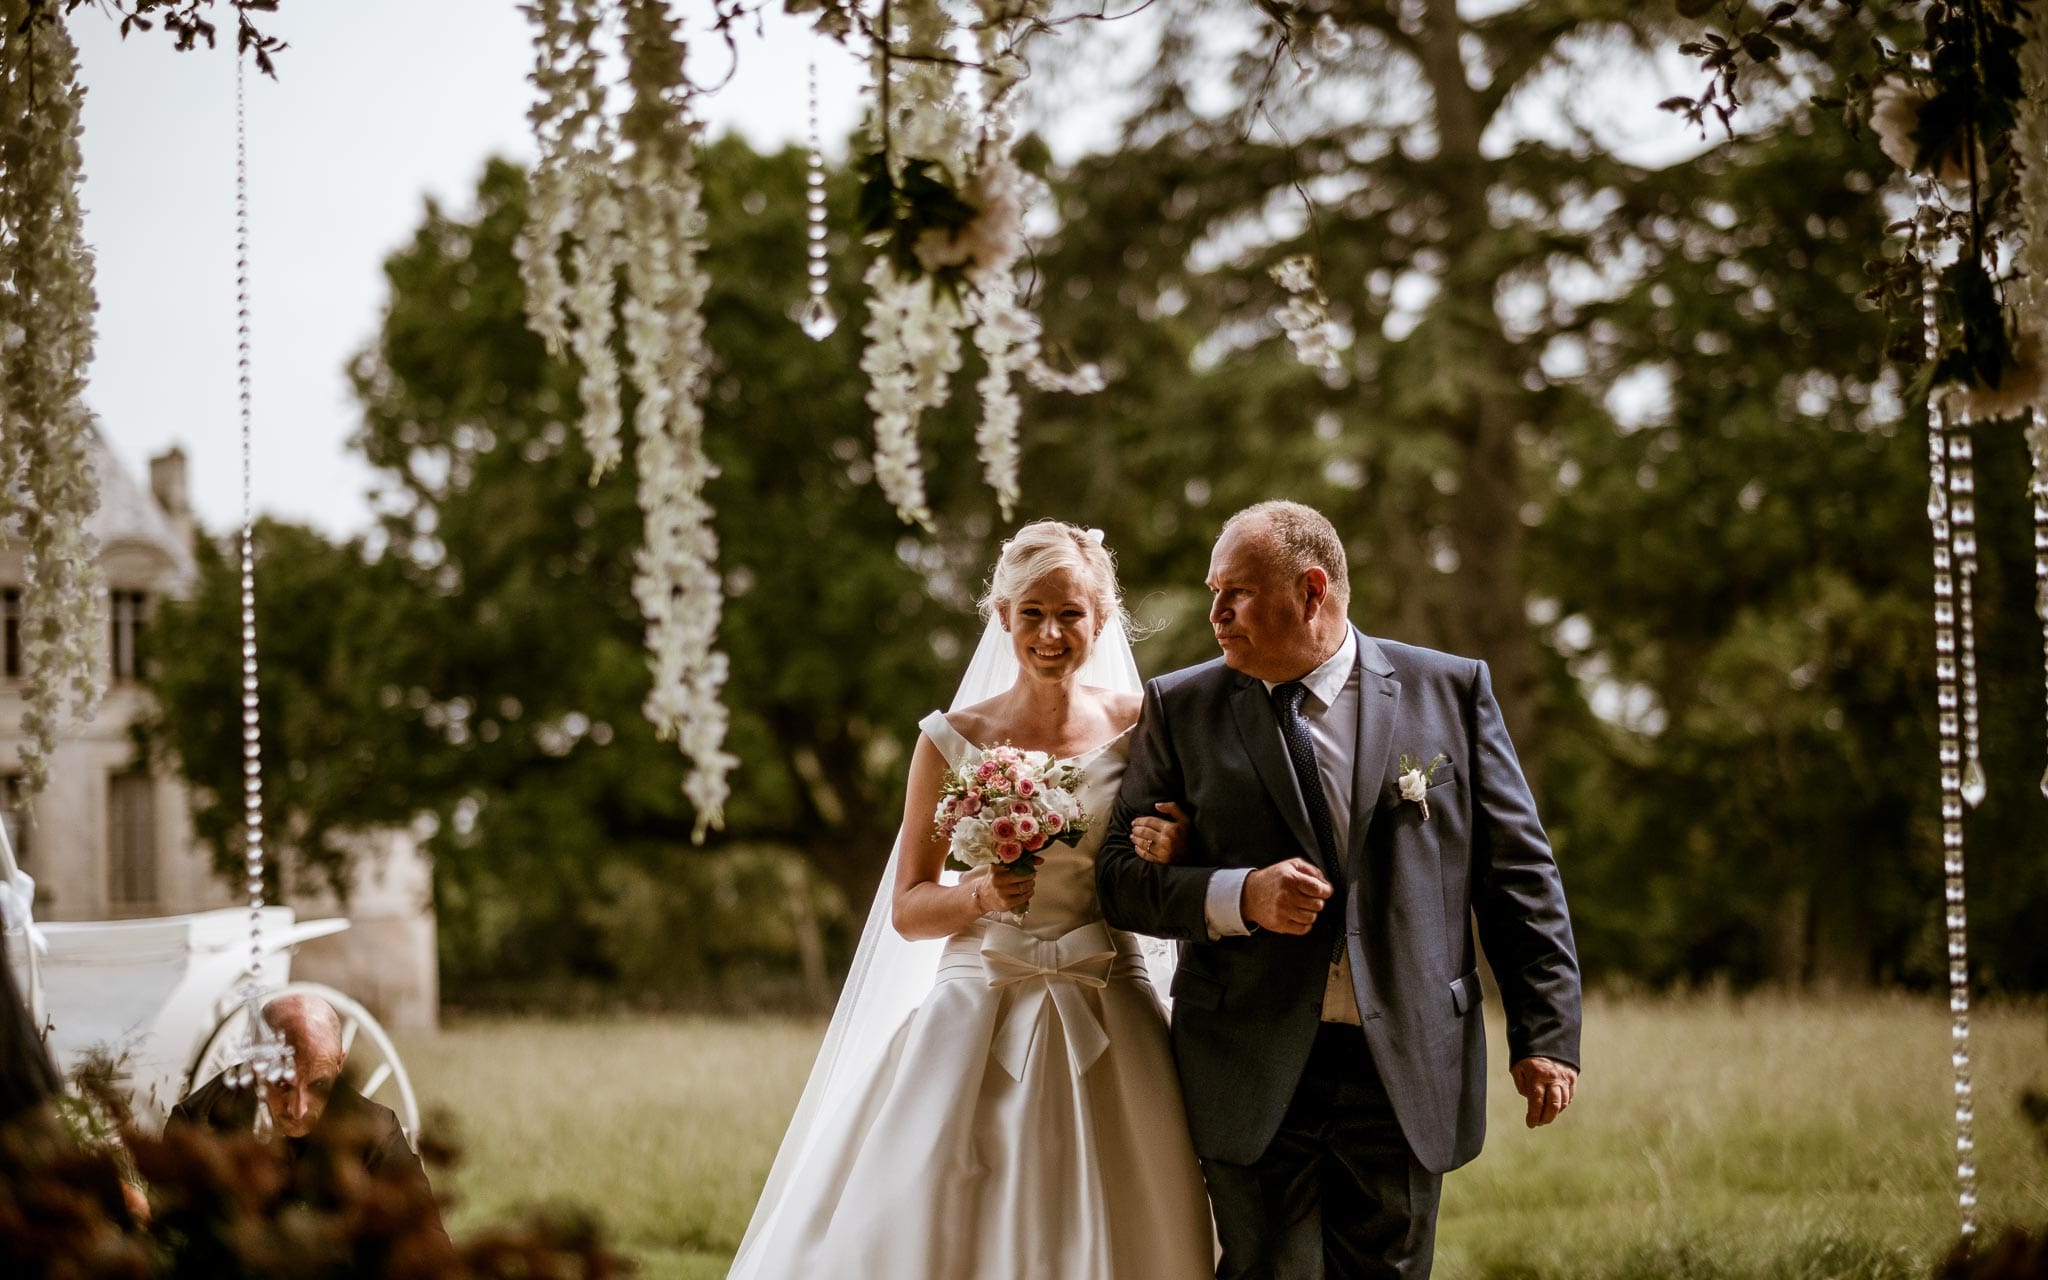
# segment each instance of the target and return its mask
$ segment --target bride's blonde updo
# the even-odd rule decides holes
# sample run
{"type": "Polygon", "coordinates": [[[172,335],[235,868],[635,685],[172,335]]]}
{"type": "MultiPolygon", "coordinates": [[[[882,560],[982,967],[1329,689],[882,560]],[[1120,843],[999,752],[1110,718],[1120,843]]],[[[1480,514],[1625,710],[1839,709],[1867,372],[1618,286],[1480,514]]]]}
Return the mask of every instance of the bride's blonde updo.
{"type": "Polygon", "coordinates": [[[1101,530],[1092,530],[1054,519],[1043,519],[1023,526],[1003,547],[979,607],[985,618],[999,619],[1005,606],[1014,603],[1029,587],[1060,567],[1075,569],[1091,586],[1100,625],[1105,626],[1114,619],[1128,624],[1112,556],[1104,544],[1101,530]]]}

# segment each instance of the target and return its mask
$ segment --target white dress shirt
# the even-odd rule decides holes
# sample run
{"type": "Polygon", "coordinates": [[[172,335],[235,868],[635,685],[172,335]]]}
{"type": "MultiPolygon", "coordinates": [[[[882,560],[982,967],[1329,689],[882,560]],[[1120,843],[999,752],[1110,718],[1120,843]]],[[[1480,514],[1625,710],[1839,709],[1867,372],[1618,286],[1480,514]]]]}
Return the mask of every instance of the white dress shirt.
{"type": "MultiPolygon", "coordinates": [[[[1302,679],[1308,694],[1301,707],[1315,749],[1318,771],[1331,817],[1337,856],[1342,858],[1349,845],[1360,692],[1357,670],[1358,643],[1355,631],[1347,626],[1343,641],[1335,653],[1302,679]]],[[[1205,898],[1205,914],[1211,939],[1244,935],[1252,931],[1242,917],[1243,890],[1252,868],[1226,868],[1212,875],[1205,898]]],[[[1323,1005],[1323,1020],[1358,1024],[1359,1016],[1349,974],[1348,948],[1341,948],[1331,967],[1323,1005]]],[[[1333,898],[1323,910],[1343,912],[1343,902],[1333,898]]],[[[1286,753],[1285,732],[1276,724],[1276,732],[1286,753]]],[[[1262,680],[1269,698],[1276,684],[1262,680]]]]}

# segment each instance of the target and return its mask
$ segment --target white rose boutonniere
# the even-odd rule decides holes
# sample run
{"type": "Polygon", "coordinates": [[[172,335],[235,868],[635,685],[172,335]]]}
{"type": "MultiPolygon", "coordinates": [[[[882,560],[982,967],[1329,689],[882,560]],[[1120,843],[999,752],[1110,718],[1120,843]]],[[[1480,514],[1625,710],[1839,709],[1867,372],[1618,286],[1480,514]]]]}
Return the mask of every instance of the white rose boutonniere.
{"type": "Polygon", "coordinates": [[[1417,803],[1420,807],[1422,821],[1426,821],[1430,818],[1426,792],[1437,771],[1448,759],[1440,752],[1425,766],[1415,757],[1403,751],[1398,760],[1400,771],[1397,784],[1401,800],[1417,803]]]}

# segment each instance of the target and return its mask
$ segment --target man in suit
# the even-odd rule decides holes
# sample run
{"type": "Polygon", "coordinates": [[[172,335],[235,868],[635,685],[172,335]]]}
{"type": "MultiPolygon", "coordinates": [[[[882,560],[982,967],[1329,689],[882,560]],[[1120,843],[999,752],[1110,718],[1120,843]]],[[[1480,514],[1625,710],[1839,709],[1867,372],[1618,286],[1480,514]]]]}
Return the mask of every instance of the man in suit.
{"type": "Polygon", "coordinates": [[[1326,517],[1298,503],[1270,502],[1234,515],[1214,548],[1208,581],[1221,659],[1149,681],[1141,722],[1097,870],[1101,905],[1111,925],[1181,941],[1171,1035],[1191,1129],[1212,1197],[1225,1280],[1429,1276],[1442,1174],[1475,1158],[1483,1140],[1485,1049],[1472,921],[1497,979],[1506,1013],[1513,1082],[1527,1100],[1530,1127],[1551,1123],[1571,1102],[1579,1067],[1580,977],[1561,881],[1482,662],[1367,637],[1348,622],[1349,581],[1343,545],[1326,517]],[[1131,821],[1173,801],[1193,814],[1190,845],[1172,864],[1148,862],[1133,847],[1131,821]]]}
{"type": "MultiPolygon", "coordinates": [[[[298,1182],[318,1183],[311,1159],[316,1152],[344,1147],[355,1153],[365,1174],[398,1182],[430,1217],[432,1231],[447,1240],[425,1172],[394,1111],[361,1095],[341,1078],[347,1057],[340,1018],[329,1003],[309,994],[286,994],[264,1004],[261,1017],[284,1039],[293,1054],[294,1078],[281,1085],[260,1084],[262,1099],[298,1182]]],[[[175,1105],[165,1127],[197,1126],[219,1132],[250,1134],[255,1125],[258,1090],[231,1087],[221,1073],[175,1105]]]]}

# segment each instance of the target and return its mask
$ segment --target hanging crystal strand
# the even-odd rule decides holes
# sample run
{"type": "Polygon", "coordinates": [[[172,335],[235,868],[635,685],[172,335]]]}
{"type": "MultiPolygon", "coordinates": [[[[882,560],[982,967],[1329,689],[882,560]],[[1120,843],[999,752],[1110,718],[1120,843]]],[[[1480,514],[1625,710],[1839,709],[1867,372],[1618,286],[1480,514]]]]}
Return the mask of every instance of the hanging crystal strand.
{"type": "MultiPolygon", "coordinates": [[[[1949,967],[1957,1197],[1961,1236],[1972,1237],[1976,1229],[1976,1178],[1971,1060],[1963,815],[1967,798],[1958,683],[1955,560],[1967,550],[1962,583],[1966,641],[1974,641],[1974,621],[1969,604],[1975,566],[1973,472],[1966,424],[1957,435],[1961,448],[1946,436],[1942,396],[1933,394],[1928,401],[1929,513],[1933,544],[1945,918],[1949,967]],[[1950,474],[1950,463],[1957,463],[1965,473],[1959,478],[1950,474]]],[[[1932,179],[1922,178],[1914,236],[1923,274],[1922,314],[1928,360],[1938,358],[1936,255],[1941,231],[1941,207],[1932,179]]],[[[1969,685],[1968,717],[1974,753],[1975,683],[1969,685]]],[[[1965,650],[1974,673],[1974,643],[1965,650]]],[[[1982,782],[1978,765],[1979,799],[1982,782]]]]}
{"type": "MultiPolygon", "coordinates": [[[[239,50],[235,58],[236,101],[236,181],[239,404],[242,474],[242,525],[240,547],[241,658],[245,828],[245,868],[249,907],[249,957],[246,978],[237,993],[244,1001],[248,1026],[244,1056],[229,1078],[233,1085],[246,1088],[260,1081],[278,1085],[293,1075],[290,1049],[262,1018],[262,911],[264,904],[264,861],[255,619],[252,478],[252,387],[250,331],[249,236],[245,74],[239,50]]],[[[270,1117],[266,1107],[255,1108],[257,1131],[265,1133],[270,1117]]]]}
{"type": "Polygon", "coordinates": [[[838,318],[827,296],[827,248],[825,176],[819,119],[817,66],[814,58],[809,67],[809,149],[807,173],[807,214],[808,298],[800,310],[799,323],[804,333],[814,340],[821,341],[837,330],[838,318]]]}
{"type": "Polygon", "coordinates": [[[1961,684],[1964,767],[1961,782],[1961,796],[1971,808],[1979,806],[1987,794],[1987,777],[1981,761],[1974,607],[1974,584],[1978,569],[1975,517],[1972,421],[1967,414],[1959,414],[1947,434],[1947,445],[1951,515],[1957,576],[1956,587],[1960,632],[1958,638],[1961,684]]]}
{"type": "MultiPolygon", "coordinates": [[[[2048,671],[2048,413],[2036,407],[2027,436],[2033,467],[2030,483],[2030,496],[2033,504],[2035,565],[2037,584],[2036,612],[2043,623],[2044,671],[2048,671]]],[[[2040,786],[2043,796],[2048,798],[2048,772],[2044,772],[2040,786]]]]}

